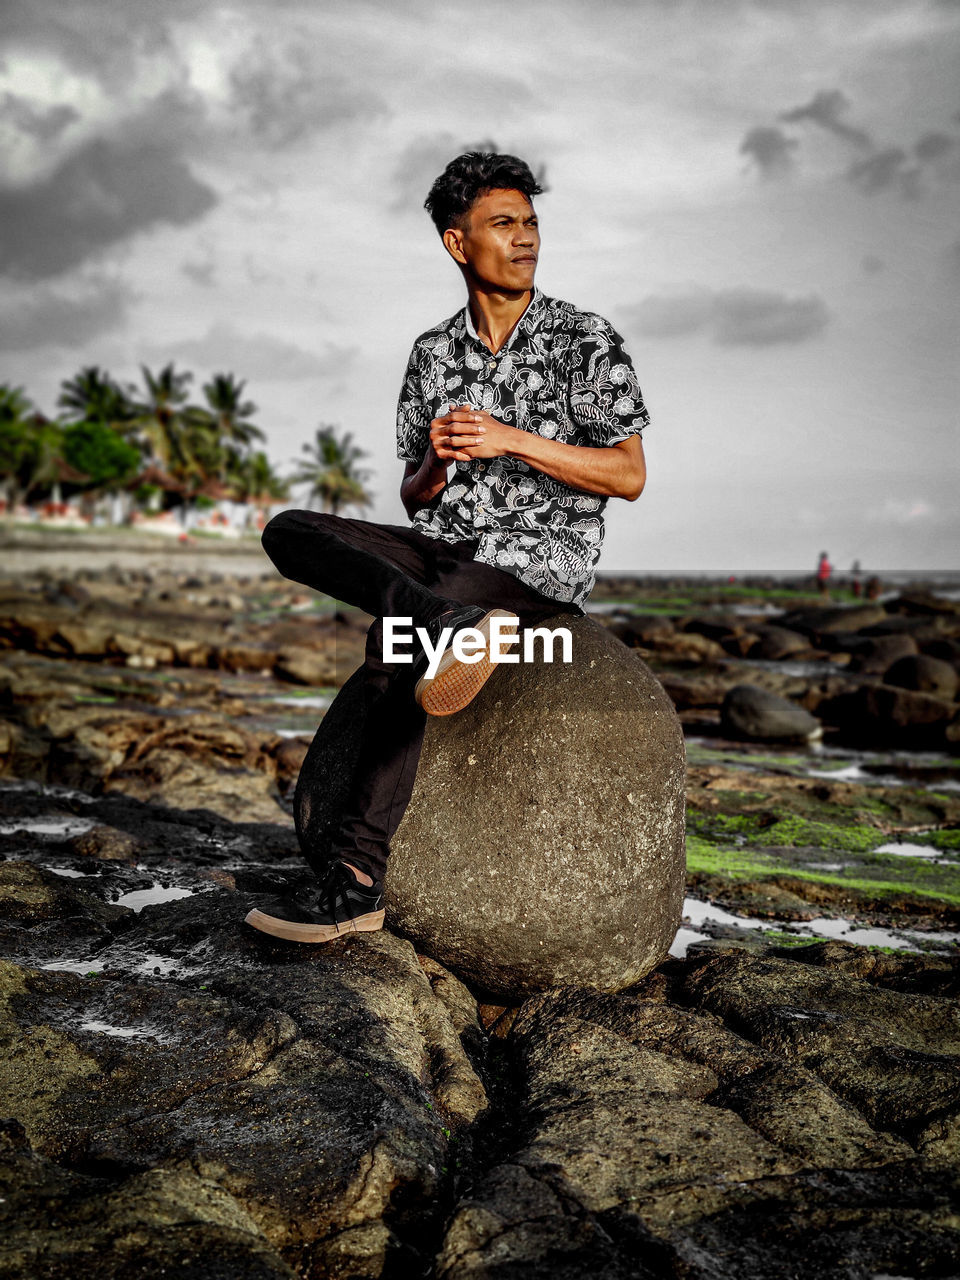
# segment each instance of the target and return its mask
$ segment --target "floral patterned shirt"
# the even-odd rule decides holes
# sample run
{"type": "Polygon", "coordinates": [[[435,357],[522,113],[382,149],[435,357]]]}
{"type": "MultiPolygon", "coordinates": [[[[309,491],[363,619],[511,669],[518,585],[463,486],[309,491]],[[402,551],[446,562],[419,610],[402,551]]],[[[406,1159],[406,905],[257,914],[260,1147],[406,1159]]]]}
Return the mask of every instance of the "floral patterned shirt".
{"type": "MultiPolygon", "coordinates": [[[[420,336],[413,346],[399,400],[397,422],[398,458],[419,464],[428,449],[430,422],[454,405],[469,403],[510,425],[573,445],[604,447],[641,433],[649,418],[634,371],[619,335],[605,319],[537,291],[508,340],[494,356],[478,337],[467,308],[420,336]]],[[[576,489],[511,456],[455,462],[439,498],[417,510],[412,523],[421,533],[448,541],[477,540],[475,559],[511,573],[546,597],[581,606],[592,588],[604,535],[603,513],[608,497],[576,489]]]]}

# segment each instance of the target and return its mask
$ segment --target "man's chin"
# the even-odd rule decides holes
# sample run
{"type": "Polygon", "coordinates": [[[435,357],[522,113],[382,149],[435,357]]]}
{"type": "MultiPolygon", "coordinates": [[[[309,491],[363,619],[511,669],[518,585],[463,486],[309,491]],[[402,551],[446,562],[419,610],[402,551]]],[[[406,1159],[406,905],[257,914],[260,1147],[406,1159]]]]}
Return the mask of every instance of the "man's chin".
{"type": "Polygon", "coordinates": [[[535,270],[505,273],[499,279],[489,278],[483,280],[480,276],[476,279],[481,288],[519,297],[526,292],[532,292],[534,285],[535,270]]]}
{"type": "Polygon", "coordinates": [[[512,273],[509,282],[504,281],[504,288],[518,295],[533,290],[534,284],[535,270],[531,270],[520,273],[512,273]]]}

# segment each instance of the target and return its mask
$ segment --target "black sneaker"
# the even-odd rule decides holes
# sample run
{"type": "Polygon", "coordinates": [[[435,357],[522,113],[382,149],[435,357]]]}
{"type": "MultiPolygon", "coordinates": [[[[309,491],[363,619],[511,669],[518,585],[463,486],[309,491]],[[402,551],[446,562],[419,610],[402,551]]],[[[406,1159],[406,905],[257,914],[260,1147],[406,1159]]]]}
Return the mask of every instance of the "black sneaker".
{"type": "Polygon", "coordinates": [[[481,607],[468,605],[446,613],[428,624],[427,630],[435,647],[443,628],[453,627],[448,644],[441,657],[434,678],[428,678],[425,673],[429,660],[425,653],[419,660],[414,669],[415,678],[419,673],[414,693],[417,703],[429,714],[437,716],[448,715],[461,710],[473,699],[493,673],[497,664],[491,661],[487,653],[474,663],[461,662],[452,650],[453,636],[462,629],[474,628],[484,636],[489,650],[491,620],[496,617],[512,619],[514,635],[519,624],[519,616],[502,609],[485,610],[481,607]]]}
{"type": "Polygon", "coordinates": [[[310,880],[281,898],[280,915],[271,915],[254,908],[245,917],[245,922],[264,933],[280,938],[305,943],[321,943],[333,940],[348,933],[378,931],[384,926],[383,883],[376,881],[369,887],[359,883],[353,873],[341,861],[333,861],[323,880],[310,880]]]}

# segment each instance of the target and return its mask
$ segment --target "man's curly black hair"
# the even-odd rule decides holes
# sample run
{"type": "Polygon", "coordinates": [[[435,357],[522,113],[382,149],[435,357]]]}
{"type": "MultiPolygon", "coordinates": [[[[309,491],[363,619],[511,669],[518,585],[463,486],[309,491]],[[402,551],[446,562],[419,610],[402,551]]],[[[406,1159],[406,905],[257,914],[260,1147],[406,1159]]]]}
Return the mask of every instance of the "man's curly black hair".
{"type": "Polygon", "coordinates": [[[529,199],[542,193],[544,189],[526,163],[513,155],[492,152],[472,151],[460,155],[449,163],[443,173],[434,182],[424,204],[441,236],[449,227],[463,228],[470,209],[477,198],[492,190],[501,189],[519,190],[529,199]]]}

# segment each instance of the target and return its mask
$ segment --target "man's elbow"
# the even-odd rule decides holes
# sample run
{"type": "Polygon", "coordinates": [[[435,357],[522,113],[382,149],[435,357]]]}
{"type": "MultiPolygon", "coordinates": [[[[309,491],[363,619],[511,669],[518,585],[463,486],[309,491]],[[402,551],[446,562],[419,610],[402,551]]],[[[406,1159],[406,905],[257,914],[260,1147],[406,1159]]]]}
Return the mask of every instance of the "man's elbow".
{"type": "Polygon", "coordinates": [[[408,518],[412,521],[423,503],[409,498],[401,494],[401,501],[408,518]]]}
{"type": "Polygon", "coordinates": [[[626,478],[626,482],[619,496],[623,497],[628,501],[635,501],[642,493],[645,486],[646,478],[646,468],[633,471],[626,478]]]}
{"type": "Polygon", "coordinates": [[[635,501],[641,494],[644,488],[646,479],[646,462],[639,436],[632,436],[626,440],[617,442],[613,447],[619,458],[619,466],[617,470],[619,484],[614,495],[630,501],[635,501]]]}

